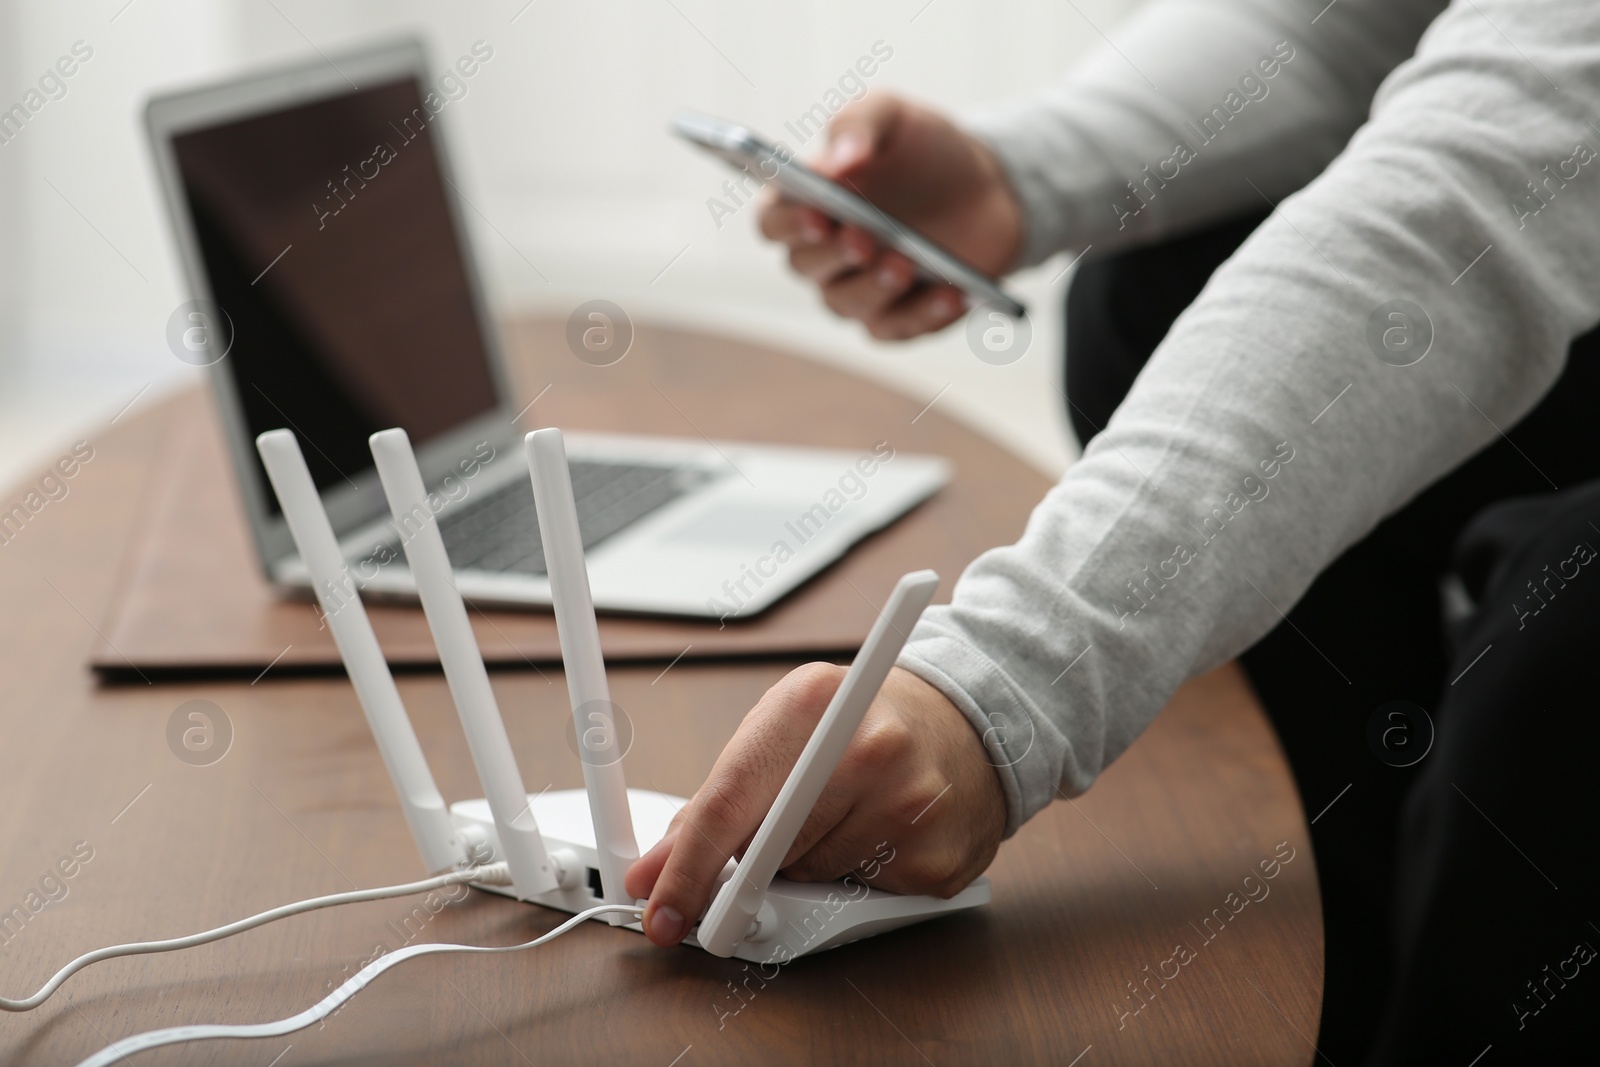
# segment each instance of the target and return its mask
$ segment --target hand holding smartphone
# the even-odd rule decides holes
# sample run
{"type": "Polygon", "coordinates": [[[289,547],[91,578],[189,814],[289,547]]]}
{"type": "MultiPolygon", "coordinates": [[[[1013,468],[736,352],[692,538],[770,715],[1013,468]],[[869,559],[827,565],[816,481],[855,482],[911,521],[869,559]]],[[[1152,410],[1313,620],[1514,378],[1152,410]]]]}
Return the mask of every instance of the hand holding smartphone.
{"type": "Polygon", "coordinates": [[[953,285],[966,295],[970,303],[991,303],[1015,319],[1026,315],[1026,307],[1000,287],[997,281],[960,259],[861,196],[812,170],[797,160],[783,146],[770,143],[743,126],[687,110],[676,117],[672,127],[677,134],[722,159],[737,170],[746,170],[763,182],[775,183],[785,196],[818,210],[840,222],[855,226],[906,257],[927,281],[953,285]]]}

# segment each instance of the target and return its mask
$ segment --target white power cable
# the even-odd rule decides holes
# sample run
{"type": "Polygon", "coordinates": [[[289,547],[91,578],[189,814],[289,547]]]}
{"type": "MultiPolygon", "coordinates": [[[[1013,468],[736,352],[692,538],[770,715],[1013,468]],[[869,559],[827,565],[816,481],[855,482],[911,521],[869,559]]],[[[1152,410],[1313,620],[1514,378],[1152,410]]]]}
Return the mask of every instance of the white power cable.
{"type": "Polygon", "coordinates": [[[337,905],[411,895],[470,882],[505,885],[510,883],[509,868],[501,862],[465,869],[406,884],[333,894],[289,904],[201,933],[167,940],[132,943],[94,950],[79,957],[61,969],[35,995],[22,999],[0,998],[0,1010],[15,1012],[29,1011],[43,1003],[73,974],[95,963],[112,958],[177,950],[210,943],[286,917],[337,905]]]}
{"type": "Polygon", "coordinates": [[[235,1025],[209,1024],[176,1027],[152,1031],[122,1039],[81,1062],[77,1067],[109,1067],[130,1054],[154,1048],[200,1040],[280,1037],[304,1028],[329,1016],[364,988],[381,973],[411,958],[438,953],[500,954],[528,949],[552,940],[591,918],[608,913],[625,913],[638,918],[644,909],[631,905],[605,904],[580,912],[549,932],[529,942],[507,946],[492,947],[439,943],[427,943],[407,947],[381,957],[365,967],[317,1004],[294,1016],[268,1023],[235,1025]]]}

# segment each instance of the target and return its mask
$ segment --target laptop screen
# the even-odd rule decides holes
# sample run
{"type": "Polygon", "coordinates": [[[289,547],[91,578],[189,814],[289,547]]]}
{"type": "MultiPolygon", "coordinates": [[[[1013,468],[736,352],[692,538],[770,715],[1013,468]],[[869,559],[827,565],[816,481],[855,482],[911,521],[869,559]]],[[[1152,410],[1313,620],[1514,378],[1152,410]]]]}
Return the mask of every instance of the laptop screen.
{"type": "MultiPolygon", "coordinates": [[[[345,482],[373,465],[366,438],[380,429],[403,426],[417,446],[495,408],[499,398],[438,159],[434,134],[415,79],[405,79],[181,134],[171,142],[213,298],[231,320],[234,341],[221,366],[233,381],[251,436],[283,426],[295,430],[319,490],[345,482]]],[[[277,498],[268,493],[267,506],[278,515],[277,498]]]]}

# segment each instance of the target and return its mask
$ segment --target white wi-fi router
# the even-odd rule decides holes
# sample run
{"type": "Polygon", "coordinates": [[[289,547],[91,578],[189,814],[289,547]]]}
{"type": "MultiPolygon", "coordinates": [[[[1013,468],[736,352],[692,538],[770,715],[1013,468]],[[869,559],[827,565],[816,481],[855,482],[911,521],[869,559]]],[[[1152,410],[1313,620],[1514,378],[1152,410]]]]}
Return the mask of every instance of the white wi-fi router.
{"type": "MultiPolygon", "coordinates": [[[[626,787],[614,706],[610,699],[561,431],[550,428],[527,434],[526,447],[586,789],[527,794],[408,438],[400,428],[372,435],[371,450],[397,529],[414,530],[403,546],[485,797],[444,806],[294,435],[286,429],[263,433],[256,444],[428,872],[436,873],[473,862],[505,861],[513,884],[478,887],[573,914],[603,903],[632,904],[622,885],[628,865],[663,836],[684,798],[626,787]]],[[[982,877],[950,899],[895,894],[856,883],[790,881],[775,874],[938,584],[937,574],[924,570],[901,578],[742,859],[726,864],[712,905],[686,941],[718,956],[779,963],[909,924],[989,903],[990,883],[982,877]]],[[[607,921],[641,930],[618,915],[607,921]]]]}

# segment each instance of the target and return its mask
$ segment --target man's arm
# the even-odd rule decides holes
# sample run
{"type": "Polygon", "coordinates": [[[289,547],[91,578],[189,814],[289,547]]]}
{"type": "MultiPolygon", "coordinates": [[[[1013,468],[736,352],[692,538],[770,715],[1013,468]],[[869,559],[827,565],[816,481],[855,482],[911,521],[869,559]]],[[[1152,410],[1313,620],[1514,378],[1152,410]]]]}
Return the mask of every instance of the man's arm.
{"type": "MultiPolygon", "coordinates": [[[[1371,121],[1320,178],[1283,202],[1180,317],[1110,424],[1039,506],[1018,544],[985,553],[959,580],[952,604],[928,610],[901,659],[901,667],[819,803],[790,864],[800,877],[842,875],[867,841],[905,840],[917,867],[894,865],[895,890],[953,892],[987,862],[996,841],[1062,792],[1078,793],[1138,735],[1182,681],[1236,654],[1269,630],[1340,550],[1525,414],[1558,376],[1570,341],[1600,319],[1600,127],[1600,6],[1589,0],[1458,0],[1378,93],[1371,121]]],[[[667,839],[630,871],[629,892],[651,895],[645,926],[659,944],[677,940],[706,905],[714,875],[753,832],[831,689],[799,671],[755,708],[667,839]]]]}
{"type": "MultiPolygon", "coordinates": [[[[1242,651],[1279,621],[1322,568],[1386,515],[1518,421],[1558,377],[1570,341],[1600,320],[1600,157],[1600,5],[1581,0],[1526,5],[1512,0],[1457,0],[1380,91],[1371,119],[1324,175],[1287,200],[1219,271],[1160,346],[1117,414],[1036,511],[1018,544],[986,553],[963,574],[951,605],[929,610],[900,661],[963,709],[972,725],[1008,747],[1002,770],[1012,830],[1061,791],[1081,792],[1144,728],[1181,682],[1242,651]]],[[[1345,684],[1330,665],[1328,683],[1345,684]]]]}
{"type": "Polygon", "coordinates": [[[1028,232],[1018,265],[1035,263],[1062,249],[1092,247],[1100,253],[1250,211],[1263,210],[1320,175],[1365,119],[1381,79],[1414,52],[1420,34],[1445,6],[1440,0],[1158,0],[1112,29],[1103,45],[1062,84],[972,116],[964,125],[994,151],[1022,203],[1028,232]]]}

